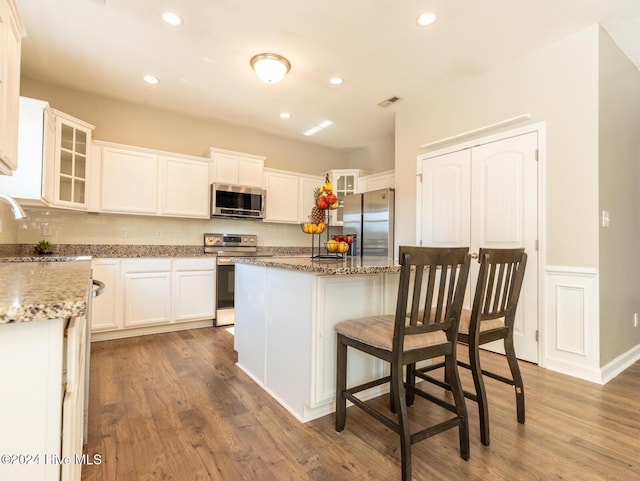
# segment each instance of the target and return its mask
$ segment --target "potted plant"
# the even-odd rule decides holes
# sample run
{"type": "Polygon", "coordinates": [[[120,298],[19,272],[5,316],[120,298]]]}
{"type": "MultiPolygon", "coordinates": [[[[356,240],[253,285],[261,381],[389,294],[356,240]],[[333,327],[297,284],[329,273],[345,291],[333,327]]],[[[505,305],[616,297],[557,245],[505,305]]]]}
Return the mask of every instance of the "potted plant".
{"type": "Polygon", "coordinates": [[[44,240],[40,240],[36,245],[35,248],[35,252],[39,255],[48,255],[52,254],[52,246],[49,241],[44,240]]]}

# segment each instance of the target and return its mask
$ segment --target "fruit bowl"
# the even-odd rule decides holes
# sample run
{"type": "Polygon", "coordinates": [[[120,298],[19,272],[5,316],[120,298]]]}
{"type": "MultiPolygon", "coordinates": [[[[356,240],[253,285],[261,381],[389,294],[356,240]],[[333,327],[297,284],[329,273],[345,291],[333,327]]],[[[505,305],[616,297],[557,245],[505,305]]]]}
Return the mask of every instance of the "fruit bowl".
{"type": "Polygon", "coordinates": [[[349,248],[349,244],[347,242],[341,241],[337,241],[333,239],[330,239],[326,244],[327,249],[329,252],[336,253],[343,253],[347,252],[349,248]]]}
{"type": "Polygon", "coordinates": [[[301,228],[304,233],[311,234],[320,234],[325,231],[326,225],[327,224],[321,223],[317,223],[319,224],[309,222],[301,224],[301,228]]]}

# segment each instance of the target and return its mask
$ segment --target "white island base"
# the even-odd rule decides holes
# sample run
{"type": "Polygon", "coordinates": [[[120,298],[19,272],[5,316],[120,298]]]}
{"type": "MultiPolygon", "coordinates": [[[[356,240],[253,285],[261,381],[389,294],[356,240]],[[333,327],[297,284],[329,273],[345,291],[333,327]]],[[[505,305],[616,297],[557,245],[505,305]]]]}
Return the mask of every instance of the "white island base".
{"type": "MultiPolygon", "coordinates": [[[[374,266],[345,268],[345,261],[323,263],[293,258],[278,259],[268,260],[246,260],[236,264],[235,299],[235,348],[238,353],[238,366],[300,421],[307,422],[335,411],[336,335],[334,329],[335,324],[343,320],[365,316],[394,313],[396,302],[399,273],[393,266],[393,260],[376,261],[374,266]]],[[[349,350],[348,386],[381,377],[388,369],[384,362],[354,350],[349,350]]],[[[382,387],[377,387],[362,394],[370,399],[389,390],[382,387]]]]}

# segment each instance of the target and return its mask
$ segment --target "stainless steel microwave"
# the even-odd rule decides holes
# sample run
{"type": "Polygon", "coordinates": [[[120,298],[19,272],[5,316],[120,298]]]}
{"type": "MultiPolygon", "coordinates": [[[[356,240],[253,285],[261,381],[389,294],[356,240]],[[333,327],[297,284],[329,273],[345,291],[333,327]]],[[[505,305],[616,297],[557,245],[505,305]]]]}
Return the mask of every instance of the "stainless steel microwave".
{"type": "Polygon", "coordinates": [[[211,217],[225,217],[255,219],[263,219],[265,211],[266,190],[260,188],[223,184],[211,184],[211,217]]]}

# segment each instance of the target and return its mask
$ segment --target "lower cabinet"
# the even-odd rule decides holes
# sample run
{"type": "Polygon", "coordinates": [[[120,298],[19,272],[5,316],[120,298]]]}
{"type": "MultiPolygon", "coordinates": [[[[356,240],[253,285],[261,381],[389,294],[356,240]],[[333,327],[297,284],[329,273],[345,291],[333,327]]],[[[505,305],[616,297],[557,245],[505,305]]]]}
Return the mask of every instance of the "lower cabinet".
{"type": "Polygon", "coordinates": [[[0,365],[4,366],[0,373],[0,425],[2,429],[0,437],[0,452],[4,456],[0,465],[0,479],[15,481],[79,481],[82,465],[90,460],[83,456],[83,425],[85,381],[86,317],[77,317],[69,319],[52,319],[8,324],[1,327],[0,344],[0,365]]]}
{"type": "MultiPolygon", "coordinates": [[[[347,319],[380,314],[393,314],[395,307],[399,277],[399,273],[383,273],[352,275],[324,275],[244,264],[236,264],[236,287],[234,347],[238,354],[237,365],[275,398],[300,421],[305,422],[333,412],[335,408],[336,338],[334,328],[337,323],[347,319]]],[[[388,369],[385,363],[361,352],[350,351],[347,378],[350,386],[366,382],[386,374],[388,369]]],[[[382,394],[381,388],[377,387],[362,394],[373,397],[382,394]]]]}
{"type": "Polygon", "coordinates": [[[175,322],[195,320],[214,317],[215,309],[215,261],[205,261],[198,259],[178,259],[174,261],[173,278],[173,318],[175,322]]]}
{"type": "Polygon", "coordinates": [[[163,324],[171,321],[171,259],[137,259],[124,261],[124,328],[132,327],[163,324]]]}
{"type": "Polygon", "coordinates": [[[104,293],[94,300],[92,316],[92,340],[111,339],[200,327],[211,326],[215,315],[215,258],[129,258],[127,259],[94,259],[92,263],[94,278],[105,283],[104,293]]]}

